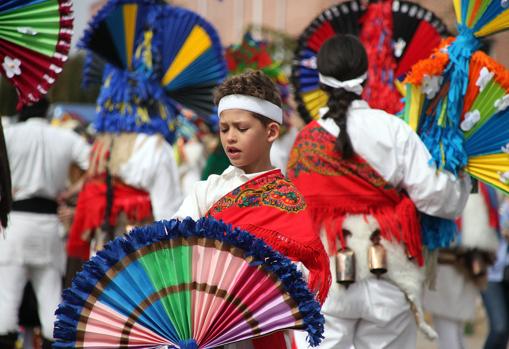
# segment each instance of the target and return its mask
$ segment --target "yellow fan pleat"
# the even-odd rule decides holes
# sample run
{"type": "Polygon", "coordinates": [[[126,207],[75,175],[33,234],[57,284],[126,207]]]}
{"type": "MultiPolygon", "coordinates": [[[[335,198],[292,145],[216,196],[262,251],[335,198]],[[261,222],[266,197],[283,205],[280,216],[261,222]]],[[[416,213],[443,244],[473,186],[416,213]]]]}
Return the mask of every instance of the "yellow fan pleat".
{"type": "Polygon", "coordinates": [[[138,6],[135,4],[126,4],[123,8],[124,24],[124,28],[126,44],[125,46],[126,52],[125,52],[127,60],[127,66],[130,70],[132,66],[132,61],[134,45],[134,41],[136,25],[137,10],[138,6]]]}
{"type": "Polygon", "coordinates": [[[424,102],[424,95],[420,92],[420,87],[413,85],[411,85],[409,118],[408,123],[411,128],[415,131],[417,131],[419,120],[422,110],[422,106],[424,102]]]}
{"type": "Polygon", "coordinates": [[[394,82],[394,84],[397,90],[401,95],[401,96],[406,97],[406,90],[405,85],[401,81],[396,79],[394,82]]]}
{"type": "Polygon", "coordinates": [[[456,16],[456,19],[457,23],[461,23],[461,0],[453,0],[454,7],[456,16]]]}
{"type": "Polygon", "coordinates": [[[302,94],[302,98],[305,105],[314,120],[319,119],[319,109],[326,106],[328,101],[328,96],[323,90],[318,89],[313,91],[307,92],[302,94]]]}
{"type": "Polygon", "coordinates": [[[195,26],[172,63],[166,72],[162,80],[163,85],[167,85],[198,57],[211,47],[212,43],[210,37],[203,28],[199,26],[195,26]]]}
{"type": "Polygon", "coordinates": [[[491,34],[505,29],[509,27],[509,11],[505,11],[501,13],[494,19],[489,23],[484,26],[478,31],[475,34],[477,37],[486,36],[491,34]]]}
{"type": "Polygon", "coordinates": [[[466,172],[470,173],[471,175],[488,184],[498,188],[506,192],[509,192],[509,186],[500,180],[500,174],[504,173],[509,171],[509,154],[503,153],[498,154],[484,155],[469,158],[469,162],[466,168],[466,172]]]}
{"type": "Polygon", "coordinates": [[[498,177],[494,178],[490,177],[487,177],[481,174],[476,173],[476,171],[467,171],[471,176],[477,179],[482,182],[486,183],[486,184],[496,188],[505,192],[505,193],[509,193],[509,185],[506,184],[500,181],[498,177]]]}

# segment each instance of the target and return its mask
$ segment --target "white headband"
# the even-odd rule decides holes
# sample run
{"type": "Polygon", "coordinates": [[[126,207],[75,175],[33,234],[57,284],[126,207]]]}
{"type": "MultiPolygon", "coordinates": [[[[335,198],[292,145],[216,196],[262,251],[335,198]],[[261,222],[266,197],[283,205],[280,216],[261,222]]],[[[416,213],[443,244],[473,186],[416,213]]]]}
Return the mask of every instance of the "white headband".
{"type": "Polygon", "coordinates": [[[352,92],[358,95],[361,95],[363,90],[362,83],[367,79],[367,72],[356,78],[349,80],[344,81],[340,81],[334,78],[335,77],[325,76],[319,73],[319,81],[323,84],[329,86],[333,88],[342,88],[347,91],[352,92]]]}
{"type": "Polygon", "coordinates": [[[218,108],[218,115],[220,115],[222,111],[232,109],[240,109],[245,110],[262,115],[282,125],[283,119],[283,113],[282,108],[270,102],[256,97],[244,95],[234,94],[232,95],[228,95],[224,97],[219,101],[218,108]]]}

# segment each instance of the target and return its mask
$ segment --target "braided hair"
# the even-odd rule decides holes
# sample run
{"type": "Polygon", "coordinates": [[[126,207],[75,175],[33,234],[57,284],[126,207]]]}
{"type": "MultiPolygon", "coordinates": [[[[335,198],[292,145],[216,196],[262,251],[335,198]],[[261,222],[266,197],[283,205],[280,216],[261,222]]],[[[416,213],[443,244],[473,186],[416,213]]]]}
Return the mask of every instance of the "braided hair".
{"type": "MultiPolygon", "coordinates": [[[[323,75],[332,77],[340,81],[355,79],[367,72],[368,66],[368,60],[366,52],[361,42],[354,35],[347,35],[339,34],[325,41],[318,53],[317,60],[318,71],[323,75]]],[[[337,125],[340,129],[335,145],[336,150],[342,153],[343,158],[347,159],[353,157],[354,151],[347,130],[347,113],[351,103],[355,100],[361,99],[361,96],[341,88],[333,88],[321,83],[320,88],[329,94],[328,106],[329,109],[323,118],[331,118],[337,125]]]]}

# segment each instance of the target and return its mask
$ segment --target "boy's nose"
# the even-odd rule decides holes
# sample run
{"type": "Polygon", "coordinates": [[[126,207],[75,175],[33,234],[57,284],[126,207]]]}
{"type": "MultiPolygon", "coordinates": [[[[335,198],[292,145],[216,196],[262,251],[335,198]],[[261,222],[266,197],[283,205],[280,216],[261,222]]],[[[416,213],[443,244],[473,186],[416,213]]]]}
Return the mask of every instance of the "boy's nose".
{"type": "Polygon", "coordinates": [[[227,141],[230,143],[235,143],[237,141],[237,137],[234,132],[229,132],[228,134],[227,141]]]}

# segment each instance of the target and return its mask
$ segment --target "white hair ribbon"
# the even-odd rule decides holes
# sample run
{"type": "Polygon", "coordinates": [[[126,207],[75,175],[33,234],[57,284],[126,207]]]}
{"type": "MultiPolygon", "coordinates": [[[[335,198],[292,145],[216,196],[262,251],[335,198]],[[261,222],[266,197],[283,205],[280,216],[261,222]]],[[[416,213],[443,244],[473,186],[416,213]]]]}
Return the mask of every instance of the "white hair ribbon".
{"type": "Polygon", "coordinates": [[[358,95],[361,95],[363,90],[362,83],[367,79],[367,72],[356,78],[349,80],[344,81],[340,81],[334,78],[335,77],[325,76],[319,73],[319,81],[323,84],[333,88],[342,88],[347,91],[352,92],[358,95]]]}

